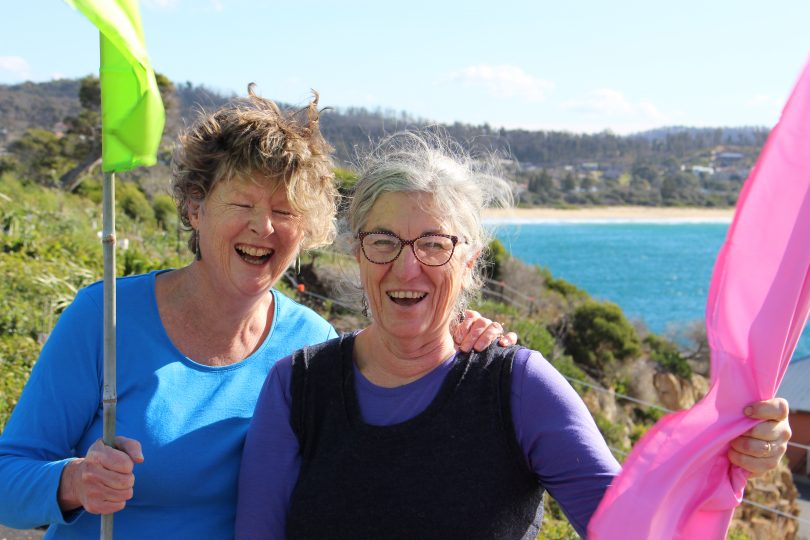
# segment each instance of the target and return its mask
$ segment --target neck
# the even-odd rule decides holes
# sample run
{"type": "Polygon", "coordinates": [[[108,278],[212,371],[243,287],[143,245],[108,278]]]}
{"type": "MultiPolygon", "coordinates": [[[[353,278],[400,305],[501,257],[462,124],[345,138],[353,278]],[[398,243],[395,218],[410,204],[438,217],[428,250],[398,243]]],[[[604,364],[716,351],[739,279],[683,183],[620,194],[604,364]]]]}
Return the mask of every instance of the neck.
{"type": "Polygon", "coordinates": [[[383,332],[377,324],[373,323],[358,335],[355,344],[354,360],[363,375],[374,384],[385,387],[394,387],[406,384],[422,377],[437,367],[455,352],[455,346],[448,330],[437,332],[433,339],[399,339],[383,332]]]}
{"type": "Polygon", "coordinates": [[[178,276],[179,291],[188,303],[194,318],[201,319],[215,328],[236,330],[244,326],[258,314],[265,314],[272,297],[267,291],[253,297],[237,296],[221,291],[219,287],[200,266],[200,262],[195,261],[181,270],[182,274],[178,276]]]}
{"type": "Polygon", "coordinates": [[[187,267],[160,275],[157,283],[158,305],[163,323],[171,340],[183,354],[200,363],[211,365],[228,365],[242,360],[254,352],[267,334],[272,322],[272,295],[266,292],[253,298],[241,297],[225,294],[209,282],[203,272],[193,264],[187,267]]]}

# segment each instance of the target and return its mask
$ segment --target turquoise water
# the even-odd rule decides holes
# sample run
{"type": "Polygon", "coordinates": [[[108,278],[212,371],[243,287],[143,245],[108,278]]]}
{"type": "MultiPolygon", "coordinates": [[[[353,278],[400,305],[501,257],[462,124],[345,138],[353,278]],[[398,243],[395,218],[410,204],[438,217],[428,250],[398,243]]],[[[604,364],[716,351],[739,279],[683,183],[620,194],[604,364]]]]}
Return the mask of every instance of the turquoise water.
{"type": "MultiPolygon", "coordinates": [[[[651,331],[679,336],[691,323],[703,320],[709,283],[716,256],[724,240],[728,227],[727,223],[612,223],[529,223],[496,225],[496,235],[512,254],[525,262],[548,267],[555,276],[566,279],[598,298],[619,304],[631,320],[642,321],[651,331]]],[[[810,356],[810,330],[806,329],[794,357],[810,356]]]]}

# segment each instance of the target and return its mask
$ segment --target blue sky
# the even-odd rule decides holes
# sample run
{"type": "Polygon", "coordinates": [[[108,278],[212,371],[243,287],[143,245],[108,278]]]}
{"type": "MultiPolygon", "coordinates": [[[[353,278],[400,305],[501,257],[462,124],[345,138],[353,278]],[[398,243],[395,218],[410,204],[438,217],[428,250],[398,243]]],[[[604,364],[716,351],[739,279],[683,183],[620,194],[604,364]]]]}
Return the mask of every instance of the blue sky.
{"type": "MultiPolygon", "coordinates": [[[[669,125],[712,126],[773,125],[810,51],[810,0],[680,0],[676,2],[621,0],[557,0],[377,1],[174,0],[142,0],[141,10],[148,48],[154,67],[176,82],[189,81],[226,92],[243,93],[249,81],[257,82],[263,95],[289,103],[305,103],[310,87],[320,91],[322,105],[404,111],[414,116],[440,122],[488,123],[494,127],[629,132],[669,125]]],[[[30,0],[5,3],[0,21],[0,84],[83,76],[98,71],[98,37],[90,23],[61,0],[30,0]]]]}

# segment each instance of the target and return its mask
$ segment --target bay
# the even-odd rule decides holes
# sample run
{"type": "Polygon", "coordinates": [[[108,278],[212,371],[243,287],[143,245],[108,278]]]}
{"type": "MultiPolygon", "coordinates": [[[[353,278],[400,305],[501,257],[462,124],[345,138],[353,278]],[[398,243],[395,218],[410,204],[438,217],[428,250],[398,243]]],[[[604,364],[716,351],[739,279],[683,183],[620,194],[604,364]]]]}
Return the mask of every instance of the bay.
{"type": "MultiPolygon", "coordinates": [[[[729,224],[725,222],[624,222],[607,221],[603,222],[555,222],[489,223],[494,229],[495,235],[513,255],[527,263],[545,266],[555,275],[576,285],[598,299],[611,301],[619,305],[631,320],[643,322],[651,331],[670,335],[680,339],[690,324],[702,324],[710,279],[717,254],[725,238],[729,224]]],[[[810,354],[810,330],[806,329],[793,357],[798,359],[810,354]]]]}

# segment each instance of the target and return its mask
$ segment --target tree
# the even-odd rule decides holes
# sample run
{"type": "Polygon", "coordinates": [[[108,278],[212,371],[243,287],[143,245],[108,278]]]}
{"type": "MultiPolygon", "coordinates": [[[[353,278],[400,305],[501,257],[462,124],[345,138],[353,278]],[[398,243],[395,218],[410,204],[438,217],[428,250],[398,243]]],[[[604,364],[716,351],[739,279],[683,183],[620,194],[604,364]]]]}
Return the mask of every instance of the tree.
{"type": "Polygon", "coordinates": [[[577,179],[572,171],[568,171],[562,180],[561,184],[561,188],[563,192],[568,193],[572,193],[577,189],[578,185],[577,179]]]}
{"type": "Polygon", "coordinates": [[[69,167],[69,163],[63,155],[63,146],[59,138],[53,133],[43,129],[33,128],[26,131],[24,135],[9,146],[10,153],[15,157],[18,164],[15,167],[24,179],[50,187],[55,187],[60,174],[69,167]]]}
{"type": "Polygon", "coordinates": [[[577,362],[589,371],[603,379],[612,374],[618,363],[638,355],[641,350],[639,338],[634,328],[626,318],[620,308],[614,303],[588,300],[575,309],[569,331],[564,339],[566,350],[577,362]]]}
{"type": "MultiPolygon", "coordinates": [[[[70,149],[68,157],[79,162],[60,178],[61,187],[67,191],[74,191],[83,180],[83,176],[100,163],[102,154],[101,99],[100,80],[94,76],[87,76],[81,80],[78,95],[82,109],[77,116],[65,118],[65,123],[69,126],[66,135],[66,148],[70,149]]],[[[174,100],[175,88],[172,82],[163,74],[155,73],[155,79],[167,112],[174,110],[174,100]]]]}

